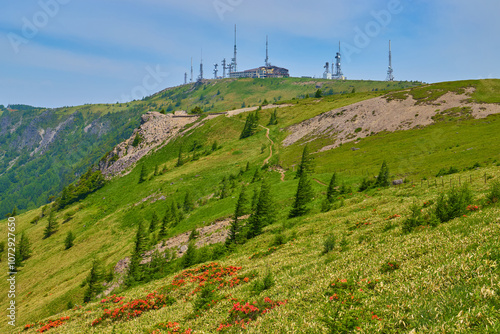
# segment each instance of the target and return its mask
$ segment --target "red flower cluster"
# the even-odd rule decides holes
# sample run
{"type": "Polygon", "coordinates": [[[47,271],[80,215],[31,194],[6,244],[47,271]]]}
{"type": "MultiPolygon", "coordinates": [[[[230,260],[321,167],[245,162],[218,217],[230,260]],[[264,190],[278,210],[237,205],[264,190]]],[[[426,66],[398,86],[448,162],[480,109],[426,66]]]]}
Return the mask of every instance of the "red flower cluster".
{"type": "Polygon", "coordinates": [[[124,299],[126,298],[124,297],[117,297],[115,293],[114,295],[108,297],[101,300],[100,302],[104,304],[105,303],[109,302],[118,303],[124,299]]]}
{"type": "Polygon", "coordinates": [[[123,319],[128,319],[140,316],[144,312],[145,312],[161,308],[174,303],[176,301],[173,298],[162,294],[157,294],[156,291],[154,293],[150,293],[143,299],[137,299],[125,304],[120,307],[113,310],[105,310],[104,314],[100,317],[94,320],[91,324],[91,326],[95,326],[107,319],[109,319],[113,321],[117,321],[123,319]]]}
{"type": "Polygon", "coordinates": [[[161,334],[166,332],[162,332],[162,329],[167,330],[166,334],[180,333],[187,334],[191,334],[193,330],[189,329],[185,329],[187,330],[182,329],[179,323],[175,322],[169,322],[165,323],[160,323],[156,325],[157,329],[153,330],[150,334],[161,334]]]}
{"type": "Polygon", "coordinates": [[[220,289],[226,286],[229,287],[233,287],[242,283],[243,282],[247,283],[251,278],[237,276],[238,272],[243,267],[238,267],[232,266],[224,267],[216,263],[207,264],[194,269],[189,269],[174,277],[171,285],[175,288],[179,288],[189,283],[198,283],[198,285],[190,294],[194,294],[201,290],[201,288],[207,284],[214,284],[220,289]]]}
{"type": "Polygon", "coordinates": [[[225,324],[220,324],[217,330],[222,331],[234,326],[241,326],[242,329],[245,329],[250,322],[255,320],[259,317],[267,313],[271,310],[279,306],[283,305],[287,303],[287,301],[274,301],[267,297],[262,301],[255,301],[251,303],[243,301],[235,303],[230,311],[229,322],[225,324]]]}
{"type": "Polygon", "coordinates": [[[396,218],[400,218],[401,216],[397,214],[393,214],[395,215],[390,216],[387,218],[385,219],[388,220],[395,219],[396,218]]]}
{"type": "Polygon", "coordinates": [[[31,328],[36,326],[36,324],[27,324],[24,326],[24,330],[27,330],[31,328]]]}
{"type": "Polygon", "coordinates": [[[469,205],[468,207],[467,205],[467,210],[470,211],[475,211],[479,210],[479,207],[476,205],[469,205]]]}
{"type": "MultiPolygon", "coordinates": [[[[61,318],[54,321],[49,319],[47,323],[48,324],[40,323],[40,324],[42,327],[37,330],[37,332],[42,333],[47,331],[51,329],[51,328],[55,328],[60,326],[64,324],[65,322],[66,321],[70,319],[70,317],[68,316],[66,317],[61,317],[61,318]]],[[[26,330],[30,328],[30,327],[27,328],[28,325],[26,325],[24,329],[26,330]]],[[[33,325],[31,325],[31,326],[35,326],[33,325]]]]}

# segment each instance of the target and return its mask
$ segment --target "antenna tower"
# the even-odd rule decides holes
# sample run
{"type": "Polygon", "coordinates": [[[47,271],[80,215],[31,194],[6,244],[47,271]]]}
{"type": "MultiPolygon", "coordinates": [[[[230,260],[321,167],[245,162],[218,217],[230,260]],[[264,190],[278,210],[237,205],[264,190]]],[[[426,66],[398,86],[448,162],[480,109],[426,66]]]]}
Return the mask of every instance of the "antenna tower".
{"type": "Polygon", "coordinates": [[[192,84],[193,80],[194,73],[193,68],[193,59],[191,56],[191,74],[190,81],[192,84]]]}
{"type": "Polygon", "coordinates": [[[187,72],[185,72],[184,77],[184,84],[187,84],[187,74],[188,76],[187,72]]]}
{"type": "Polygon", "coordinates": [[[235,30],[234,53],[234,58],[232,58],[232,60],[230,72],[236,72],[237,70],[237,37],[236,32],[237,34],[236,26],[235,24],[235,30]]]}
{"type": "Polygon", "coordinates": [[[226,60],[225,57],[222,61],[223,74],[222,78],[226,78],[226,68],[227,70],[226,64],[226,60]]]}
{"type": "Polygon", "coordinates": [[[391,41],[389,41],[389,65],[387,73],[387,77],[386,81],[394,81],[394,78],[392,64],[392,56],[391,45],[391,41]]]}
{"type": "Polygon", "coordinates": [[[218,77],[218,65],[216,62],[214,65],[214,79],[217,79],[218,77]]]}
{"type": "Polygon", "coordinates": [[[266,54],[265,65],[266,67],[270,67],[271,65],[269,61],[269,49],[268,36],[266,36],[266,54]]]}
{"type": "Polygon", "coordinates": [[[337,79],[342,79],[343,75],[341,67],[341,52],[340,41],[339,44],[339,51],[336,55],[335,59],[336,65],[336,71],[334,77],[337,79]]]}
{"type": "Polygon", "coordinates": [[[202,53],[201,51],[201,55],[200,70],[200,74],[199,79],[200,81],[203,80],[203,60],[202,53]]]}

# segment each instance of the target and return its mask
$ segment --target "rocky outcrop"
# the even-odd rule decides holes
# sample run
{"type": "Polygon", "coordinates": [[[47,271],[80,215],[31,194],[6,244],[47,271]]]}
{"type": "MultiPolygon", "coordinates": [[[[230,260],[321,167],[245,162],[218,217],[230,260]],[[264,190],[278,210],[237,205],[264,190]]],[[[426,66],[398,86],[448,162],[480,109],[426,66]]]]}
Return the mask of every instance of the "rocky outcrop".
{"type": "Polygon", "coordinates": [[[149,112],[142,115],[140,127],[134,131],[130,138],[119,144],[100,161],[99,165],[99,169],[108,179],[119,174],[125,175],[133,165],[152,150],[161,148],[180,133],[185,126],[196,121],[198,117],[175,117],[170,114],[165,115],[157,112],[149,112]],[[139,137],[139,141],[134,147],[134,140],[139,137]]]}

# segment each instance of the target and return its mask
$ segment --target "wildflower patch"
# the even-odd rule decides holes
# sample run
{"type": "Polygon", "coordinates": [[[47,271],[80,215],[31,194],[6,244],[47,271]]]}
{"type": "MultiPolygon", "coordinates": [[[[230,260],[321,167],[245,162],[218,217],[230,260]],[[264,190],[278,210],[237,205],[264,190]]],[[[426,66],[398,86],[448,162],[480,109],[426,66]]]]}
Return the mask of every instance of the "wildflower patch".
{"type": "Polygon", "coordinates": [[[148,294],[144,299],[136,299],[124,304],[120,307],[113,310],[107,309],[104,312],[101,317],[94,320],[91,324],[91,326],[96,326],[106,321],[110,321],[129,320],[140,316],[142,313],[162,308],[174,304],[176,300],[172,297],[155,292],[148,294]]]}
{"type": "Polygon", "coordinates": [[[163,322],[156,325],[155,328],[150,334],[162,334],[166,333],[167,334],[179,333],[186,334],[190,334],[194,332],[190,329],[184,329],[179,323],[175,322],[163,322]]]}
{"type": "Polygon", "coordinates": [[[259,301],[255,301],[251,303],[243,300],[234,304],[233,303],[233,308],[229,311],[230,313],[227,323],[221,323],[217,329],[217,331],[222,332],[226,332],[231,329],[239,327],[242,329],[246,329],[249,324],[257,319],[257,318],[266,314],[273,309],[287,303],[287,300],[281,301],[274,301],[267,297],[263,298],[265,299],[259,301]]]}
{"type": "Polygon", "coordinates": [[[372,310],[370,310],[363,304],[363,300],[372,294],[379,280],[373,280],[363,279],[358,281],[351,279],[336,279],[328,287],[326,294],[328,298],[327,303],[323,310],[323,316],[321,320],[331,333],[339,333],[350,332],[356,330],[361,330],[364,325],[371,321],[379,321],[383,320],[372,310]]]}

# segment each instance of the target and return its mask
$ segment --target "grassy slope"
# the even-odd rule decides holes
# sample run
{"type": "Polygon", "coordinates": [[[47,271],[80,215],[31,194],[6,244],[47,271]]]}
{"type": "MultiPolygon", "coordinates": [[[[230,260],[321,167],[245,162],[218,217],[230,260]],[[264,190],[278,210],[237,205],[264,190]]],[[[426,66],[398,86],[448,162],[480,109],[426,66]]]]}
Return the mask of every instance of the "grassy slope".
{"type": "MultiPolygon", "coordinates": [[[[230,119],[222,117],[212,120],[182,140],[186,148],[194,139],[203,140],[208,147],[214,139],[223,145],[222,149],[196,162],[190,162],[181,168],[173,168],[181,140],[172,143],[159,152],[146,158],[145,162],[151,172],[156,164],[167,164],[169,173],[137,186],[138,168],[126,177],[116,180],[91,196],[82,203],[65,210],[77,212],[73,220],[61,226],[59,232],[47,240],[41,240],[46,218],[34,227],[28,223],[38,210],[18,216],[18,232],[26,230],[33,244],[34,254],[18,277],[19,287],[18,304],[19,324],[40,319],[65,309],[68,300],[81,301],[83,290],[79,286],[87,274],[93,256],[103,259],[108,269],[130,253],[135,229],[139,220],[149,220],[154,209],[162,217],[165,203],[161,201],[141,207],[132,205],[159,190],[171,197],[181,200],[187,188],[192,190],[196,198],[206,197],[216,191],[221,178],[231,172],[235,173],[250,160],[253,168],[245,176],[247,182],[268,153],[260,155],[260,145],[267,142],[263,131],[245,141],[234,140],[242,129],[243,116],[230,119]],[[68,251],[63,251],[63,241],[68,230],[77,234],[76,246],[68,251]]],[[[285,234],[297,233],[297,241],[284,247],[280,254],[271,256],[278,285],[270,291],[270,296],[280,299],[290,298],[290,304],[275,311],[277,315],[262,318],[262,322],[253,331],[258,332],[264,328],[298,328],[302,325],[311,326],[312,332],[321,332],[321,325],[316,321],[304,325],[303,313],[316,316],[318,311],[306,305],[306,300],[317,307],[325,300],[321,293],[334,273],[343,276],[359,270],[365,276],[385,278],[376,272],[381,262],[387,258],[386,250],[391,249],[407,268],[385,282],[394,289],[383,288],[373,307],[379,307],[406,289],[406,274],[415,275],[418,268],[407,256],[404,248],[397,250],[400,243],[407,243],[411,253],[419,250],[418,242],[427,244],[426,258],[431,271],[450,266],[454,268],[463,264],[460,255],[452,261],[432,250],[442,243],[441,237],[452,238],[446,247],[453,249],[462,243],[463,233],[450,232],[447,228],[465,229],[471,245],[479,239],[481,230],[492,229],[492,219],[498,211],[486,210],[469,219],[478,228],[471,228],[460,220],[434,229],[427,233],[418,233],[409,237],[400,235],[399,228],[380,234],[383,218],[393,214],[406,214],[408,205],[415,199],[426,200],[436,197],[437,189],[410,188],[405,190],[388,190],[375,194],[369,199],[360,194],[347,201],[345,208],[328,214],[315,214],[303,219],[289,221],[285,219],[288,210],[281,211],[279,223],[268,228],[269,232],[245,245],[223,263],[244,266],[244,271],[265,268],[267,259],[248,261],[248,255],[266,247],[273,233],[285,227],[285,234]],[[345,216],[352,222],[365,218],[373,219],[374,224],[349,236],[350,250],[341,253],[337,250],[326,259],[318,254],[325,234],[334,231],[338,237],[346,233],[345,216]],[[374,260],[362,265],[366,256],[372,251],[374,260]],[[402,195],[403,203],[395,203],[402,195]],[[311,286],[304,285],[305,280],[311,282],[311,286]],[[375,207],[378,213],[371,214],[375,207]]],[[[302,99],[297,106],[280,110],[280,124],[272,128],[271,137],[275,139],[284,135],[278,130],[336,107],[353,103],[378,94],[372,93],[326,98],[320,103],[302,99]]],[[[390,158],[400,151],[398,144],[411,146],[412,131],[407,131],[407,137],[405,133],[385,134],[368,138],[358,145],[366,145],[371,151],[383,147],[383,153],[356,157],[356,164],[374,172],[384,157],[394,166],[390,158]]],[[[362,173],[354,168],[348,157],[351,151],[340,148],[332,156],[317,156],[318,168],[316,178],[327,182],[331,171],[343,168],[354,170],[353,175],[341,172],[341,179],[348,183],[359,183],[362,173]]],[[[197,210],[180,226],[169,232],[173,235],[189,230],[194,226],[228,215],[232,212],[235,200],[231,197],[220,201],[212,200],[197,210]]],[[[491,142],[498,136],[493,130],[497,121],[497,117],[490,117],[489,124],[483,120],[459,124],[438,124],[441,133],[454,133],[455,127],[460,126],[463,131],[487,132],[491,142]]],[[[291,173],[287,173],[286,182],[281,183],[277,173],[272,173],[273,189],[279,207],[289,207],[297,184],[291,173]]],[[[427,175],[416,161],[423,165],[439,159],[455,159],[456,154],[437,149],[428,156],[408,154],[404,161],[411,167],[403,170],[427,175]]],[[[184,303],[174,304],[173,311],[163,310],[141,318],[141,326],[148,327],[160,321],[182,321],[184,303]]],[[[410,317],[416,310],[425,309],[424,304],[438,301],[417,301],[403,294],[396,310],[387,314],[387,319],[410,317]]],[[[216,327],[226,316],[229,302],[225,301],[202,319],[189,323],[194,328],[205,328],[200,324],[209,323],[216,327]]],[[[94,312],[87,314],[81,311],[81,319],[62,328],[58,332],[85,332],[90,318],[97,316],[94,312]]],[[[472,165],[475,161],[486,162],[491,155],[489,148],[475,150],[472,156],[464,155],[457,167],[472,165]]],[[[296,159],[301,147],[292,148],[288,151],[279,152],[278,160],[296,159]]],[[[171,277],[130,292],[132,295],[166,284],[171,277]]],[[[422,140],[432,141],[432,127],[417,132],[422,140]]],[[[451,302],[451,292],[445,282],[439,291],[451,302]]],[[[474,187],[479,201],[485,186],[477,180],[474,187]]],[[[429,273],[415,278],[416,286],[434,276],[429,273]]],[[[483,142],[479,135],[468,141],[479,148],[483,142]]],[[[488,233],[487,242],[495,243],[497,229],[488,233]]],[[[248,290],[237,288],[233,295],[248,296],[248,290]]],[[[490,167],[486,172],[498,178],[498,167],[490,167]]],[[[262,124],[267,123],[269,111],[260,113],[262,124]]],[[[483,174],[483,170],[474,173],[474,179],[479,180],[483,174]]],[[[319,184],[314,183],[316,192],[325,191],[319,184]]],[[[444,316],[442,321],[452,325],[451,319],[444,316]]],[[[424,296],[426,292],[418,290],[412,294],[424,296]]],[[[111,328],[101,328],[97,332],[110,332],[111,328]]],[[[423,326],[422,322],[415,322],[414,327],[423,326]]],[[[131,324],[123,324],[118,328],[128,328],[131,324]]],[[[319,199],[314,205],[318,213],[319,199]]],[[[470,287],[474,292],[479,283],[470,287]]],[[[88,309],[96,309],[97,305],[90,305],[88,309]]],[[[447,138],[441,145],[446,149],[447,138]]],[[[64,212],[59,215],[60,223],[64,212]]]]}

